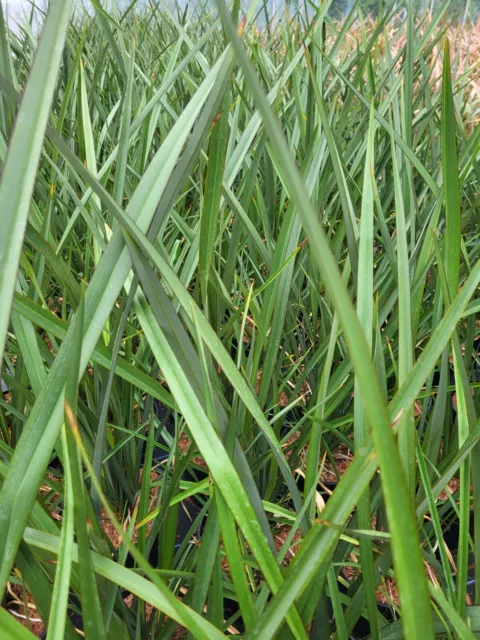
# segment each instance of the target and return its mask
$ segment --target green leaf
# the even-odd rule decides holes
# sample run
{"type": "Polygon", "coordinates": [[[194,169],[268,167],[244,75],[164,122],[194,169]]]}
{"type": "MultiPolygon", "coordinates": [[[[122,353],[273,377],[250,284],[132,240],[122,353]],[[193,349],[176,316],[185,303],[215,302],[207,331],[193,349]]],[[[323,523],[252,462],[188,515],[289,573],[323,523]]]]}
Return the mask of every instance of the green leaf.
{"type": "MultiPolygon", "coordinates": [[[[21,536],[52,450],[57,439],[63,419],[63,398],[66,373],[69,367],[69,352],[72,342],[72,328],[70,327],[35,405],[23,430],[22,436],[11,461],[8,475],[0,491],[0,499],[3,509],[3,518],[0,524],[0,536],[6,543],[1,551],[0,578],[0,592],[3,593],[21,536]],[[21,511],[16,508],[16,504],[22,504],[21,511]]],[[[190,130],[215,83],[218,74],[222,83],[221,73],[225,55],[218,61],[186,108],[150,164],[127,208],[142,229],[146,229],[152,220],[158,202],[167,186],[169,178],[190,130]]],[[[106,321],[129,272],[131,262],[123,241],[120,229],[113,236],[86,291],[85,300],[85,330],[82,344],[81,371],[85,368],[103,330],[106,321]]],[[[50,132],[51,138],[58,139],[58,135],[50,132]]]]}
{"type": "Polygon", "coordinates": [[[444,53],[442,88],[442,146],[443,178],[446,218],[445,249],[445,266],[450,294],[453,298],[457,292],[459,280],[461,231],[460,212],[460,192],[457,155],[456,124],[451,77],[449,45],[448,39],[445,38],[444,53]]]}
{"type": "MultiPolygon", "coordinates": [[[[71,355],[71,367],[67,375],[65,393],[65,444],[64,455],[68,455],[72,486],[71,491],[75,498],[74,502],[75,530],[78,543],[79,557],[79,568],[82,615],[84,628],[89,637],[100,640],[106,638],[99,596],[95,579],[94,570],[90,547],[89,535],[91,507],[89,509],[89,499],[83,479],[82,459],[76,445],[78,435],[77,412],[78,387],[84,323],[85,304],[83,296],[73,322],[73,335],[71,355]]],[[[70,555],[72,541],[70,540],[70,555]]]]}
{"type": "Polygon", "coordinates": [[[210,141],[205,183],[205,192],[200,224],[199,274],[205,306],[207,310],[207,290],[210,271],[214,255],[220,209],[220,204],[228,135],[228,100],[225,96],[222,105],[222,111],[215,117],[210,141]]]}
{"type": "Polygon", "coordinates": [[[12,640],[34,640],[36,636],[35,636],[24,626],[19,622],[3,608],[0,606],[0,627],[5,636],[12,640]]]}
{"type": "MultiPolygon", "coordinates": [[[[264,572],[271,589],[275,592],[282,583],[282,577],[244,487],[220,439],[205,412],[185,372],[179,362],[160,325],[156,324],[154,332],[150,337],[150,345],[168,383],[174,397],[184,417],[217,485],[244,534],[253,552],[264,572]]],[[[150,300],[154,300],[153,280],[149,278],[147,264],[130,239],[128,244],[141,282],[149,294],[150,300]]],[[[300,637],[305,637],[303,627],[297,612],[294,610],[286,615],[293,632],[300,637]]]]}
{"type": "Polygon", "coordinates": [[[46,127],[54,91],[56,78],[59,70],[71,6],[71,0],[53,0],[50,5],[48,15],[28,82],[17,114],[15,127],[8,149],[7,158],[3,167],[0,185],[0,209],[2,213],[3,230],[0,240],[0,262],[3,266],[0,275],[0,294],[2,301],[2,310],[0,314],[0,356],[2,355],[6,338],[11,305],[25,229],[46,127]]]}
{"type": "Polygon", "coordinates": [[[279,126],[271,111],[255,73],[237,34],[225,5],[220,0],[217,4],[228,36],[264,119],[264,124],[282,171],[284,180],[301,216],[304,227],[310,240],[312,253],[323,276],[326,288],[334,303],[361,383],[360,388],[367,418],[371,426],[378,456],[388,516],[391,528],[396,572],[402,604],[403,622],[406,636],[414,638],[433,637],[433,630],[427,588],[412,505],[409,500],[405,476],[403,472],[375,371],[370,359],[368,348],[349,298],[341,279],[334,257],[329,247],[325,233],[312,206],[279,126]]]}
{"type": "Polygon", "coordinates": [[[59,640],[65,637],[65,624],[67,615],[72,561],[72,551],[74,539],[74,498],[69,457],[67,453],[67,442],[64,425],[62,432],[62,445],[64,453],[64,503],[59,553],[48,626],[47,631],[47,640],[59,640]]]}
{"type": "MultiPolygon", "coordinates": [[[[143,600],[149,603],[194,632],[195,637],[201,640],[219,640],[225,636],[203,618],[187,607],[172,594],[164,584],[161,588],[161,582],[155,584],[131,570],[126,568],[115,562],[92,551],[92,557],[95,570],[98,574],[133,593],[143,600]]],[[[25,541],[32,546],[37,547],[58,555],[60,544],[59,537],[30,528],[26,528],[24,532],[25,541]]],[[[73,545],[73,562],[79,563],[79,557],[77,545],[73,545]]],[[[130,551],[135,548],[132,544],[130,551]]]]}
{"type": "MultiPolygon", "coordinates": [[[[365,162],[360,225],[358,278],[357,291],[357,314],[363,329],[371,357],[373,340],[373,258],[374,226],[374,193],[376,189],[375,182],[374,147],[374,107],[372,102],[370,113],[370,118],[367,151],[365,162]]],[[[370,540],[362,538],[360,542],[360,552],[362,560],[362,571],[364,579],[367,609],[369,616],[372,638],[377,639],[380,631],[378,621],[373,555],[373,547],[370,540]]],[[[368,425],[365,419],[359,382],[357,378],[355,382],[354,427],[354,440],[356,450],[364,445],[370,435],[368,425]]],[[[371,507],[370,492],[368,488],[358,502],[358,528],[367,530],[371,528],[371,507]]]]}

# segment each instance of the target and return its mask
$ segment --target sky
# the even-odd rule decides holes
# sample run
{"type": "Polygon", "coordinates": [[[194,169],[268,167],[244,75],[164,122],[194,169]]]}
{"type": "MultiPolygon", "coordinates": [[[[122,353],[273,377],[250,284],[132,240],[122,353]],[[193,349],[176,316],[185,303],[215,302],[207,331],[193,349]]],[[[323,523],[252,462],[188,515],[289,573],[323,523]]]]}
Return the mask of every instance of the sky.
{"type": "Polygon", "coordinates": [[[14,15],[22,12],[22,5],[23,5],[27,4],[22,0],[2,0],[2,8],[7,8],[8,12],[9,10],[10,15],[14,15]]]}
{"type": "MultiPolygon", "coordinates": [[[[10,17],[20,17],[25,14],[25,10],[31,9],[31,3],[26,0],[1,0],[2,7],[10,17]]],[[[36,4],[43,6],[43,0],[36,0],[36,4]]]]}
{"type": "MultiPolygon", "coordinates": [[[[31,0],[1,0],[2,7],[5,9],[8,5],[8,10],[11,15],[20,15],[26,10],[30,9],[32,4],[31,0]]],[[[43,6],[48,4],[47,0],[32,0],[39,6],[43,6]]],[[[102,4],[105,4],[105,0],[103,0],[102,4]]]]}
{"type": "MultiPolygon", "coordinates": [[[[1,0],[3,10],[7,9],[8,14],[10,17],[17,18],[25,15],[25,11],[29,12],[31,10],[32,0],[1,0]]],[[[48,5],[48,0],[34,0],[33,1],[37,6],[44,7],[48,5]]],[[[124,4],[124,0],[102,0],[102,4],[105,6],[109,2],[117,2],[121,5],[124,4]]],[[[81,0],[81,4],[89,5],[88,0],[81,0]]]]}

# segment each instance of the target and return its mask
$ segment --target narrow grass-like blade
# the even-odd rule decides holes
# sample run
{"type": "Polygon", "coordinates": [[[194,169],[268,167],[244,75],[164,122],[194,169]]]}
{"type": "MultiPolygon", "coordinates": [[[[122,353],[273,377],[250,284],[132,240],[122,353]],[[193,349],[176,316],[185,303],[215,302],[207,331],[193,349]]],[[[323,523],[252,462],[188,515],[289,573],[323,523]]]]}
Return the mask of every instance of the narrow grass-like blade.
{"type": "Polygon", "coordinates": [[[460,192],[457,157],[456,125],[451,76],[449,42],[445,38],[443,69],[442,98],[442,147],[443,177],[445,204],[446,220],[445,247],[445,267],[450,294],[452,298],[456,295],[459,281],[460,253],[461,230],[460,223],[460,192]]]}
{"type": "MultiPolygon", "coordinates": [[[[0,523],[0,535],[5,542],[1,555],[0,576],[0,593],[3,593],[21,536],[52,450],[58,436],[63,418],[63,398],[66,372],[69,366],[69,352],[72,342],[72,332],[71,327],[59,351],[38,399],[23,430],[22,436],[11,462],[9,473],[0,491],[0,499],[3,509],[3,519],[0,523]],[[20,511],[14,507],[19,501],[23,505],[20,511]]],[[[222,55],[189,103],[147,169],[129,204],[128,211],[145,231],[152,220],[159,199],[163,193],[188,134],[211,91],[218,76],[229,69],[221,69],[226,57],[222,55]]],[[[85,331],[82,346],[81,368],[86,366],[102,332],[106,321],[129,272],[131,263],[119,229],[113,236],[86,291],[85,300],[85,331]]]]}
{"type": "Polygon", "coordinates": [[[311,250],[325,281],[325,285],[334,302],[357,373],[362,382],[360,387],[367,417],[371,425],[382,475],[382,483],[391,528],[397,578],[402,601],[403,621],[406,635],[413,638],[432,637],[433,632],[428,593],[412,506],[409,499],[406,482],[385,408],[383,404],[381,392],[365,339],[338,271],[335,259],[328,245],[328,240],[309,199],[278,124],[270,109],[254,70],[235,29],[226,6],[219,0],[217,4],[228,37],[234,49],[259,108],[275,154],[282,168],[283,178],[302,218],[303,225],[311,242],[311,250]]]}
{"type": "Polygon", "coordinates": [[[23,238],[35,181],[37,166],[39,161],[56,79],[59,69],[71,6],[71,0],[52,0],[42,36],[28,82],[17,115],[15,128],[10,142],[6,161],[3,167],[0,185],[0,207],[3,231],[0,238],[0,263],[2,267],[0,275],[0,296],[2,300],[2,309],[0,313],[0,357],[3,353],[23,238]]]}
{"type": "Polygon", "coordinates": [[[5,636],[12,640],[33,640],[37,637],[18,621],[2,607],[0,607],[0,628],[5,636]]]}
{"type": "Polygon", "coordinates": [[[208,314],[207,304],[208,300],[208,281],[213,259],[220,211],[220,204],[227,143],[228,121],[228,99],[224,98],[221,111],[216,117],[214,122],[210,140],[208,160],[205,182],[205,191],[200,226],[199,271],[200,282],[202,289],[205,310],[208,314]]]}
{"type": "MultiPolygon", "coordinates": [[[[373,267],[374,211],[375,174],[374,157],[374,108],[372,103],[370,117],[367,151],[365,162],[360,225],[358,277],[357,290],[357,314],[365,336],[370,353],[372,356],[373,332],[373,267]]],[[[379,629],[376,596],[372,542],[367,539],[360,539],[360,552],[362,560],[362,570],[372,638],[377,639],[379,635],[379,629]]],[[[369,436],[369,428],[365,417],[359,383],[357,378],[355,382],[354,409],[354,439],[356,450],[363,445],[369,436]]],[[[358,504],[358,528],[370,530],[372,517],[371,510],[370,491],[366,490],[358,504]]]]}
{"type": "Polygon", "coordinates": [[[47,632],[47,640],[60,640],[65,637],[65,623],[67,615],[72,559],[72,549],[74,541],[74,498],[69,457],[67,450],[67,442],[64,425],[62,433],[62,444],[64,455],[63,465],[64,469],[64,503],[59,553],[47,632]]]}
{"type": "MultiPolygon", "coordinates": [[[[186,606],[169,591],[166,585],[156,584],[149,580],[111,560],[92,551],[93,562],[96,573],[135,594],[140,598],[156,607],[188,629],[192,630],[196,638],[200,640],[220,640],[224,638],[223,634],[203,618],[186,606]]],[[[26,527],[24,534],[25,540],[32,546],[43,549],[58,556],[60,540],[57,536],[26,527]]],[[[79,563],[79,555],[76,543],[73,547],[72,562],[79,563]]],[[[131,542],[128,546],[130,551],[136,551],[131,542]]],[[[137,555],[137,561],[143,557],[137,555]]]]}
{"type": "MultiPolygon", "coordinates": [[[[65,399],[65,436],[66,448],[65,452],[68,456],[71,473],[72,489],[74,497],[75,530],[78,543],[82,617],[87,636],[95,639],[102,640],[106,637],[103,622],[99,596],[94,571],[89,538],[89,498],[83,478],[82,460],[76,446],[76,434],[78,430],[77,417],[78,387],[84,323],[85,304],[83,296],[72,323],[73,335],[71,357],[71,366],[66,380],[65,399]]],[[[70,540],[70,552],[72,542],[70,540]]]]}

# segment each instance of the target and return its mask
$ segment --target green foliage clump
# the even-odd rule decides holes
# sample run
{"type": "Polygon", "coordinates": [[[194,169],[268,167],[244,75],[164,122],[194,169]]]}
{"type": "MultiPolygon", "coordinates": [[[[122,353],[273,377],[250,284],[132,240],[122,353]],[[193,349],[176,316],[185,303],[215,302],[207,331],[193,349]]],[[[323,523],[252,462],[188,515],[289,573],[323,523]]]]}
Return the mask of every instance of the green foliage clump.
{"type": "Polygon", "coordinates": [[[52,0],[39,32],[30,23],[9,31],[0,9],[0,265],[0,328],[2,397],[0,413],[0,637],[32,638],[32,615],[41,620],[48,640],[77,637],[126,639],[188,636],[208,640],[238,633],[248,638],[475,638],[480,632],[480,534],[478,439],[479,387],[479,101],[475,30],[469,26],[447,25],[448,4],[429,13],[385,3],[377,12],[357,3],[337,22],[328,3],[272,20],[265,5],[206,8],[133,3],[121,9],[94,2],[90,13],[64,0],[52,0]]]}

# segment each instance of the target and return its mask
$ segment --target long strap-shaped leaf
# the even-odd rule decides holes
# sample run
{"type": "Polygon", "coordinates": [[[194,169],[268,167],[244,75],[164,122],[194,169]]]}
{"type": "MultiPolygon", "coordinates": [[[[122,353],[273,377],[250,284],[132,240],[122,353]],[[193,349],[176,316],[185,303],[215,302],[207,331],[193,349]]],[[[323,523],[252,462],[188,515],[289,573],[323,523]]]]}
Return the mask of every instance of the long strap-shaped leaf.
{"type": "MultiPolygon", "coordinates": [[[[136,231],[141,232],[128,215],[123,212],[113,199],[68,148],[60,137],[55,132],[49,131],[50,136],[61,152],[82,179],[88,184],[115,216],[133,226],[136,231]]],[[[241,446],[238,442],[235,446],[235,464],[244,486],[254,507],[265,535],[269,541],[272,551],[275,547],[273,539],[253,476],[241,446]]],[[[281,457],[280,468],[290,489],[295,504],[300,508],[301,500],[299,492],[291,472],[276,438],[271,436],[272,431],[262,412],[258,409],[261,419],[259,423],[266,432],[273,447],[274,455],[281,457]]],[[[201,376],[195,375],[195,368],[199,374],[199,366],[195,353],[188,353],[189,338],[176,340],[179,349],[178,353],[186,351],[182,361],[196,380],[193,385],[198,389],[202,387],[201,376]]],[[[180,176],[176,173],[182,168],[181,174],[186,175],[187,169],[183,166],[183,156],[189,156],[188,149],[194,156],[199,136],[194,133],[172,175],[170,183],[165,190],[161,202],[167,193],[172,197],[171,185],[179,182],[180,176]]],[[[148,336],[151,331],[151,320],[152,314],[147,305],[135,305],[136,313],[144,332],[148,336]]],[[[227,429],[227,418],[220,401],[217,406],[220,430],[227,429]]],[[[179,298],[178,290],[183,291],[183,285],[182,281],[176,281],[171,287],[179,298]]],[[[215,108],[211,113],[207,107],[208,102],[204,105],[207,113],[202,115],[199,121],[199,126],[205,114],[209,125],[208,116],[212,117],[216,113],[215,108]]],[[[154,219],[148,233],[148,237],[155,237],[157,227],[154,219]]],[[[173,338],[178,332],[178,321],[174,318],[174,322],[177,326],[177,331],[169,332],[173,338]]],[[[186,306],[190,310],[190,295],[184,292],[188,299],[186,306]]],[[[173,306],[166,315],[174,313],[173,306]]],[[[214,106],[215,101],[210,99],[210,106],[214,106]]],[[[161,206],[157,207],[156,217],[161,206]]],[[[168,306],[172,304],[167,300],[168,306]]]]}
{"type": "Polygon", "coordinates": [[[387,409],[382,399],[381,391],[363,332],[348,294],[342,281],[325,233],[309,200],[307,192],[291,156],[282,131],[269,106],[250,60],[246,54],[227,8],[221,0],[217,0],[217,6],[222,17],[227,35],[235,50],[237,57],[263,118],[263,122],[282,172],[284,182],[297,207],[309,239],[312,252],[322,274],[326,288],[336,308],[359,380],[360,391],[365,405],[365,413],[372,429],[380,467],[388,517],[391,525],[396,574],[402,604],[403,622],[406,636],[413,639],[433,637],[432,619],[427,613],[430,609],[429,599],[413,507],[410,501],[406,482],[391,427],[387,409]]]}
{"type": "MultiPolygon", "coordinates": [[[[301,500],[287,461],[273,430],[259,406],[254,395],[233,362],[215,331],[204,317],[179,278],[168,263],[155,248],[138,226],[122,210],[102,187],[94,179],[70,151],[62,143],[60,147],[64,156],[95,191],[121,224],[159,269],[166,282],[177,298],[190,323],[197,323],[201,334],[212,354],[262,430],[270,445],[295,502],[300,509],[301,500]]],[[[150,333],[147,322],[154,315],[146,304],[137,304],[136,312],[147,335],[150,333]]],[[[187,352],[183,359],[185,366],[184,371],[191,371],[195,363],[191,353],[187,352]],[[187,362],[189,357],[192,362],[187,362]]],[[[236,461],[237,470],[241,464],[246,464],[241,448],[236,444],[236,461]]],[[[99,350],[98,346],[94,353],[94,358],[99,350]]],[[[182,349],[188,349],[188,345],[184,344],[182,349]]],[[[201,386],[198,378],[195,385],[201,386]]],[[[124,375],[123,371],[119,371],[119,375],[124,375]]],[[[27,306],[23,301],[22,308],[27,306]]]]}
{"type": "MultiPolygon", "coordinates": [[[[252,637],[270,637],[283,621],[283,612],[306,588],[314,576],[320,571],[325,577],[329,557],[340,535],[340,531],[327,526],[316,526],[312,528],[304,542],[279,592],[272,600],[268,609],[262,616],[252,633],[252,637]]],[[[390,415],[394,416],[412,403],[422,384],[440,356],[463,312],[464,308],[480,282],[480,263],[478,263],[433,335],[423,353],[412,370],[412,374],[389,405],[390,415]]],[[[322,514],[322,522],[339,523],[347,518],[370,482],[378,464],[378,460],[375,455],[371,440],[357,454],[328,502],[325,510],[322,514]]],[[[476,437],[464,452],[449,476],[440,480],[437,484],[436,497],[456,471],[460,463],[468,454],[479,436],[476,437]]],[[[428,506],[426,498],[417,510],[417,517],[423,516],[428,506]]],[[[364,603],[364,594],[362,590],[362,608],[364,603]]]]}
{"type": "MultiPolygon", "coordinates": [[[[279,444],[247,385],[229,357],[215,332],[200,312],[174,272],[140,230],[101,187],[95,184],[88,172],[62,145],[62,152],[84,179],[90,182],[101,198],[157,265],[191,321],[195,321],[203,339],[267,436],[287,482],[293,494],[295,486],[279,444]]],[[[258,524],[256,520],[261,514],[253,511],[241,483],[237,484],[232,492],[232,484],[238,479],[227,457],[222,460],[222,452],[226,455],[219,439],[213,456],[206,444],[217,437],[193,393],[193,387],[189,387],[188,403],[182,405],[182,410],[187,419],[200,449],[221,489],[231,496],[243,497],[242,508],[236,507],[234,513],[260,563],[274,590],[281,584],[276,564],[270,554],[263,536],[258,536],[258,524]],[[197,410],[192,412],[189,407],[194,402],[197,410]],[[197,420],[192,421],[192,416],[197,416],[197,420]],[[208,431],[208,438],[203,436],[208,431]]],[[[168,330],[169,336],[168,340],[154,317],[157,307],[157,299],[166,296],[161,287],[154,291],[146,288],[153,311],[150,310],[142,293],[137,291],[136,311],[155,354],[171,387],[175,386],[181,371],[183,381],[179,388],[183,389],[196,379],[191,367],[195,359],[195,352],[182,355],[183,367],[178,367],[175,375],[168,371],[167,363],[173,362],[177,358],[169,343],[174,337],[177,342],[174,329],[168,330]],[[152,323],[152,328],[147,328],[146,322],[148,314],[152,323]],[[165,350],[169,350],[170,356],[165,358],[165,350]]],[[[235,466],[240,470],[243,457],[241,449],[236,446],[235,466]]],[[[167,328],[169,314],[164,305],[159,315],[167,328]]],[[[184,347],[178,346],[177,353],[189,347],[188,337],[185,333],[180,340],[184,347]]],[[[142,280],[144,286],[149,284],[149,278],[145,276],[142,280]]],[[[138,270],[143,263],[151,271],[150,265],[140,262],[136,264],[138,270]]],[[[177,389],[177,402],[186,397],[179,398],[177,389]]]]}
{"type": "MultiPolygon", "coordinates": [[[[277,591],[283,581],[279,568],[271,553],[255,512],[237,473],[221,441],[199,401],[162,328],[157,323],[149,339],[150,345],[182,413],[215,480],[257,559],[273,592],[277,591]]],[[[136,246],[130,240],[128,244],[137,271],[151,303],[155,307],[156,288],[160,285],[155,280],[150,267],[136,246]]],[[[295,609],[286,615],[292,629],[299,638],[305,637],[300,619],[295,609]]],[[[139,290],[136,295],[140,298],[144,296],[139,290]]]]}
{"type": "MultiPolygon", "coordinates": [[[[19,543],[50,455],[57,439],[63,418],[63,400],[65,379],[72,333],[70,328],[45,384],[32,410],[10,464],[10,470],[0,492],[0,503],[2,507],[2,518],[0,524],[0,537],[4,546],[0,551],[0,594],[4,591],[19,543]]],[[[147,230],[153,218],[157,204],[163,193],[193,124],[212,90],[221,90],[224,74],[228,72],[231,53],[227,50],[219,59],[179,118],[150,164],[130,201],[127,211],[143,231],[147,230]]],[[[113,236],[104,253],[87,290],[85,298],[85,330],[80,365],[82,371],[86,366],[131,267],[131,260],[119,229],[113,236]]]]}
{"type": "Polygon", "coordinates": [[[445,267],[450,295],[455,296],[457,291],[459,279],[461,232],[460,199],[460,191],[456,144],[455,118],[450,65],[449,42],[446,38],[444,50],[442,98],[442,150],[444,191],[446,216],[445,253],[445,267]]]}
{"type": "Polygon", "coordinates": [[[0,313],[0,361],[3,353],[16,277],[27,219],[46,127],[65,39],[72,0],[53,0],[50,6],[43,33],[18,113],[0,184],[0,212],[2,224],[2,233],[0,237],[0,298],[2,302],[0,313]]]}
{"type": "MultiPolygon", "coordinates": [[[[33,324],[43,329],[55,338],[64,339],[68,330],[68,324],[50,311],[46,310],[25,296],[17,292],[14,297],[13,304],[13,310],[27,319],[33,324]]],[[[173,400],[169,392],[156,380],[140,369],[121,357],[116,357],[115,370],[116,375],[157,399],[169,407],[173,407],[173,400]]],[[[108,370],[112,368],[112,356],[109,350],[99,342],[91,355],[92,360],[108,370]]]]}
{"type": "Polygon", "coordinates": [[[2,635],[5,634],[4,637],[7,637],[12,640],[34,640],[35,636],[25,627],[20,624],[6,609],[0,607],[0,627],[2,631],[2,635]]]}
{"type": "MultiPolygon", "coordinates": [[[[374,117],[372,104],[370,114],[370,123],[363,185],[359,248],[359,263],[357,293],[357,312],[364,331],[369,348],[372,352],[373,332],[373,254],[372,250],[374,233],[374,201],[375,179],[374,154],[374,117]]],[[[378,617],[376,613],[376,604],[375,581],[373,562],[373,549],[371,541],[367,539],[360,539],[360,549],[362,560],[363,581],[365,586],[366,602],[370,623],[372,636],[374,640],[379,637],[378,617]]],[[[365,418],[358,378],[355,382],[354,407],[354,428],[355,450],[362,446],[368,437],[368,425],[365,418]]],[[[371,505],[369,488],[368,487],[358,504],[358,528],[368,529],[371,525],[371,505]]]]}
{"type": "MultiPolygon", "coordinates": [[[[177,598],[166,586],[161,590],[154,584],[137,573],[97,553],[92,552],[93,565],[97,574],[105,577],[113,583],[124,587],[139,597],[165,613],[169,617],[173,618],[188,629],[194,631],[196,637],[203,640],[219,640],[224,637],[222,633],[202,617],[194,612],[177,598]]],[[[58,555],[60,551],[60,537],[30,528],[24,530],[24,539],[31,546],[46,550],[58,555]]],[[[72,544],[72,562],[79,563],[79,552],[77,544],[72,544]]]]}

